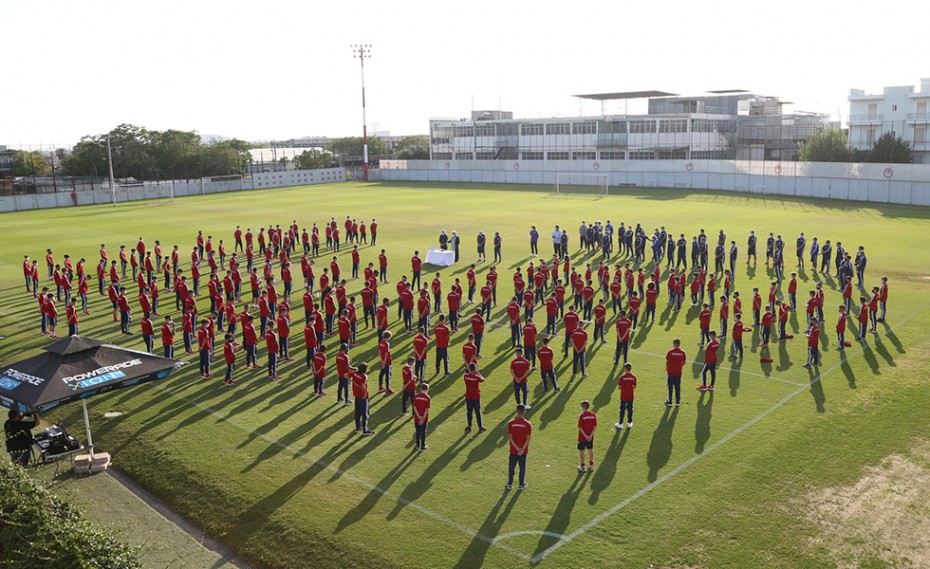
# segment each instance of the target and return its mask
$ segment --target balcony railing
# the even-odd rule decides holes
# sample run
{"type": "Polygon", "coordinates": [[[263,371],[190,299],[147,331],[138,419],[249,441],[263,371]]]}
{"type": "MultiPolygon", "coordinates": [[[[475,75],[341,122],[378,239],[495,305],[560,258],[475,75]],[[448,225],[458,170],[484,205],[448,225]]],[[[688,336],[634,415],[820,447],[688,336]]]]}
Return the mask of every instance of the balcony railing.
{"type": "Polygon", "coordinates": [[[910,113],[906,116],[908,121],[921,122],[930,122],[930,113],[925,112],[923,113],[910,113]]]}
{"type": "Polygon", "coordinates": [[[880,122],[884,119],[882,114],[854,114],[849,117],[849,123],[865,123],[880,122]]]}

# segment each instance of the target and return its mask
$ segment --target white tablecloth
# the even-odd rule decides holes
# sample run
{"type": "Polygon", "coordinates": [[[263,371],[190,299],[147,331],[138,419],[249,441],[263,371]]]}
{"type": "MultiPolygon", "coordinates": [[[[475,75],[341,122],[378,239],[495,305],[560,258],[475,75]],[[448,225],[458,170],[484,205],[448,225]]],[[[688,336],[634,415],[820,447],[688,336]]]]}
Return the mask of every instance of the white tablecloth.
{"type": "Polygon", "coordinates": [[[426,259],[426,263],[438,266],[452,266],[455,261],[455,255],[454,251],[450,250],[443,251],[439,250],[432,250],[427,252],[426,259]]]}

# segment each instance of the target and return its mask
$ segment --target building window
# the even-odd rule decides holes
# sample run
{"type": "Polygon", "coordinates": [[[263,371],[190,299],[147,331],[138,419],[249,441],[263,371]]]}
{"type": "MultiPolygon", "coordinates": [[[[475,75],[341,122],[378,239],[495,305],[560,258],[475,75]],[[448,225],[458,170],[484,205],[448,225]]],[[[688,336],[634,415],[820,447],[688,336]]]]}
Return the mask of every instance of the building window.
{"type": "Polygon", "coordinates": [[[457,152],[454,157],[458,160],[472,160],[474,155],[470,152],[457,152]]]}
{"type": "Polygon", "coordinates": [[[496,152],[480,151],[482,152],[476,152],[476,157],[475,155],[476,160],[491,160],[496,158],[496,152]]]}
{"type": "Polygon", "coordinates": [[[629,157],[630,160],[650,160],[655,159],[655,151],[647,150],[649,151],[631,151],[629,157]]]}
{"type": "Polygon", "coordinates": [[[892,110],[893,112],[897,111],[897,105],[895,104],[892,105],[892,110]]]}
{"type": "Polygon", "coordinates": [[[572,134],[580,135],[591,134],[596,134],[597,126],[595,122],[583,122],[579,123],[573,123],[571,126],[572,130],[572,134]]]}
{"type": "Polygon", "coordinates": [[[434,152],[431,157],[435,160],[448,160],[452,159],[452,152],[434,152]]]}
{"type": "Polygon", "coordinates": [[[692,132],[709,133],[717,131],[717,121],[710,119],[692,119],[691,124],[692,132]]]}
{"type": "Polygon", "coordinates": [[[522,160],[543,160],[543,152],[522,152],[522,160]]]}
{"type": "Polygon", "coordinates": [[[545,132],[545,128],[543,124],[535,123],[530,123],[526,124],[520,124],[520,134],[523,136],[532,136],[543,135],[545,132]]]}
{"type": "Polygon", "coordinates": [[[671,120],[661,120],[659,123],[659,132],[664,133],[687,133],[687,119],[673,119],[671,120]]]}
{"type": "Polygon", "coordinates": [[[502,151],[498,156],[498,160],[515,160],[519,159],[518,153],[514,151],[502,151]]]}
{"type": "Polygon", "coordinates": [[[471,126],[457,126],[453,128],[453,136],[457,138],[462,137],[474,137],[474,128],[471,126]]]}
{"type": "Polygon", "coordinates": [[[656,121],[652,120],[647,121],[629,121],[629,133],[656,133],[656,121]]]}
{"type": "Polygon", "coordinates": [[[475,136],[495,136],[495,126],[492,124],[484,124],[482,125],[477,125],[475,128],[475,136]]]}
{"type": "Polygon", "coordinates": [[[545,129],[546,135],[566,135],[571,133],[571,125],[568,123],[547,123],[545,129]]]}
{"type": "Polygon", "coordinates": [[[600,151],[600,160],[621,160],[625,159],[625,153],[622,151],[600,151]]]}
{"type": "Polygon", "coordinates": [[[563,152],[547,152],[547,160],[569,160],[569,152],[563,152]]]}
{"type": "Polygon", "coordinates": [[[658,151],[657,156],[658,159],[687,159],[687,149],[673,149],[671,150],[662,150],[658,151]]]}
{"type": "Polygon", "coordinates": [[[596,152],[592,151],[577,151],[572,153],[572,160],[596,160],[596,152]]]}

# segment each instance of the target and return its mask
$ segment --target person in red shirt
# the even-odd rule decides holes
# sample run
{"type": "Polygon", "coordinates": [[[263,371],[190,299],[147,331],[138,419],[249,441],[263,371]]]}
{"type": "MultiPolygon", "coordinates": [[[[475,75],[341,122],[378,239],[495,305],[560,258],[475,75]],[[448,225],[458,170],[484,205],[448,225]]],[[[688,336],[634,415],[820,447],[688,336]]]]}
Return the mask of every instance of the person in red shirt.
{"type": "Polygon", "coordinates": [[[450,375],[449,368],[449,360],[448,351],[450,340],[450,330],[445,321],[445,314],[440,314],[438,323],[434,328],[434,333],[436,341],[436,375],[438,375],[440,370],[440,363],[443,363],[444,375],[446,376],[450,375]]]}
{"type": "Polygon", "coordinates": [[[293,360],[289,354],[289,346],[290,326],[289,311],[286,307],[282,305],[276,322],[279,341],[280,356],[282,360],[288,362],[293,360]]]}
{"type": "Polygon", "coordinates": [[[704,303],[701,311],[699,314],[700,338],[699,346],[702,347],[705,345],[705,341],[709,342],[710,324],[712,313],[707,303],[704,303]]]}
{"type": "Polygon", "coordinates": [[[839,318],[837,322],[836,329],[838,340],[837,351],[844,351],[845,347],[845,338],[847,314],[846,309],[844,305],[839,305],[839,318]]]}
{"type": "Polygon", "coordinates": [[[406,416],[408,413],[407,409],[408,401],[412,404],[415,396],[418,383],[422,382],[416,372],[415,365],[416,360],[414,356],[409,356],[405,365],[402,369],[402,415],[406,416]]]}
{"type": "Polygon", "coordinates": [[[594,435],[597,425],[597,420],[596,416],[590,409],[590,402],[585,400],[580,403],[581,409],[581,413],[578,419],[578,443],[577,447],[580,454],[580,464],[578,468],[578,472],[594,471],[593,444],[594,435]],[[587,470],[585,467],[585,450],[587,450],[588,458],[587,470]]]}
{"type": "Polygon", "coordinates": [[[376,324],[378,341],[381,342],[388,329],[388,311],[389,299],[385,298],[382,302],[382,305],[378,307],[376,314],[376,324]]]}
{"type": "Polygon", "coordinates": [[[423,328],[419,327],[417,331],[417,335],[413,338],[414,362],[413,371],[416,378],[422,383],[425,379],[425,367],[429,344],[429,340],[423,328]]]}
{"type": "Polygon", "coordinates": [[[607,308],[602,297],[594,309],[594,342],[596,342],[600,339],[601,344],[606,344],[604,328],[605,328],[607,308]]]}
{"type": "Polygon", "coordinates": [[[549,387],[550,380],[555,392],[560,391],[554,371],[554,352],[549,345],[550,341],[549,337],[542,338],[542,346],[538,352],[539,365],[544,392],[548,392],[549,387]]]}
{"type": "Polygon", "coordinates": [[[481,301],[481,305],[479,314],[485,315],[484,317],[490,319],[493,299],[495,293],[490,280],[487,280],[485,286],[482,287],[480,291],[481,301]]]}
{"type": "Polygon", "coordinates": [[[872,287],[872,296],[869,301],[870,330],[867,330],[871,333],[877,333],[877,318],[880,300],[880,287],[872,287]]]}
{"type": "Polygon", "coordinates": [[[516,408],[516,417],[508,422],[507,430],[510,447],[510,454],[509,458],[507,490],[511,490],[516,467],[519,466],[519,490],[527,489],[526,476],[527,456],[532,430],[532,424],[525,419],[526,406],[518,404],[516,408]]]}
{"type": "Polygon", "coordinates": [[[753,298],[752,302],[753,320],[754,321],[753,326],[758,327],[760,323],[760,314],[762,303],[762,298],[760,294],[758,288],[753,288],[753,298]]]}
{"type": "Polygon", "coordinates": [[[680,347],[680,340],[675,339],[670,350],[666,353],[666,365],[668,398],[665,404],[669,407],[673,406],[672,399],[673,391],[675,396],[674,406],[680,406],[680,392],[682,371],[687,359],[686,354],[680,347]]]}
{"type": "Polygon", "coordinates": [[[819,366],[820,359],[819,346],[819,342],[820,328],[817,322],[814,322],[806,333],[808,340],[808,358],[807,363],[802,367],[809,368],[819,366]]]}
{"type": "Polygon", "coordinates": [[[791,278],[789,282],[788,287],[789,302],[791,309],[796,309],[797,305],[796,299],[797,289],[798,284],[797,281],[797,273],[793,271],[790,275],[791,278]]]}
{"type": "Polygon", "coordinates": [[[447,296],[448,310],[448,320],[453,332],[458,331],[459,314],[462,298],[460,288],[454,285],[447,296]]]}
{"type": "Polygon", "coordinates": [[[415,434],[415,448],[417,448],[422,452],[428,449],[426,442],[428,419],[429,410],[431,406],[431,399],[428,394],[429,384],[424,383],[419,386],[419,392],[413,397],[412,404],[414,416],[415,434]]]}
{"type": "Polygon", "coordinates": [[[352,367],[347,345],[343,344],[339,348],[339,352],[335,357],[338,387],[337,388],[337,402],[343,402],[345,406],[351,403],[349,396],[349,386],[351,375],[357,369],[352,367]]]}
{"type": "Polygon", "coordinates": [[[165,321],[161,328],[161,335],[164,352],[164,357],[171,359],[174,357],[174,346],[175,324],[170,315],[165,316],[165,321]]]}
{"type": "Polygon", "coordinates": [[[888,276],[881,276],[881,284],[879,292],[879,300],[880,314],[875,321],[879,322],[884,322],[886,313],[886,305],[888,298],[888,276]]]}
{"type": "Polygon", "coordinates": [[[569,312],[564,315],[563,319],[563,323],[565,327],[565,337],[563,345],[563,356],[567,356],[569,347],[571,344],[571,334],[578,328],[580,321],[579,317],[572,307],[569,307],[569,312]]]}
{"type": "Polygon", "coordinates": [[[280,377],[277,372],[279,346],[275,332],[273,328],[270,326],[264,335],[268,358],[268,377],[273,380],[280,379],[280,377]]]}
{"type": "Polygon", "coordinates": [[[537,369],[537,337],[538,331],[531,318],[528,318],[522,330],[523,342],[523,348],[525,356],[531,364],[533,370],[537,369]]]}
{"type": "Polygon", "coordinates": [[[741,360],[743,356],[743,346],[742,337],[744,330],[744,325],[741,319],[741,314],[737,312],[733,314],[735,320],[732,331],[732,342],[730,359],[735,360],[738,356],[741,360]]]}
{"type": "Polygon", "coordinates": [[[531,408],[527,405],[528,391],[528,376],[530,372],[530,363],[527,359],[523,357],[523,350],[518,347],[515,351],[515,357],[510,366],[514,393],[517,405],[521,404],[521,394],[522,396],[522,403],[527,409],[531,408]]]}
{"type": "Polygon", "coordinates": [[[419,257],[419,252],[417,249],[411,259],[411,263],[412,277],[410,281],[411,286],[417,291],[421,286],[422,261],[419,257]]]}
{"type": "Polygon", "coordinates": [[[241,319],[243,338],[243,344],[246,356],[246,362],[245,367],[248,368],[258,369],[257,360],[257,347],[258,337],[254,328],[254,317],[246,312],[243,312],[241,319]]]}
{"type": "Polygon", "coordinates": [[[143,311],[143,316],[140,322],[141,333],[146,347],[146,351],[150,353],[154,353],[154,327],[150,318],[151,313],[147,311],[143,311]]]}
{"type": "Polygon", "coordinates": [[[424,289],[420,291],[420,297],[417,301],[418,327],[419,326],[423,327],[427,334],[430,328],[430,322],[429,322],[431,311],[430,301],[426,290],[424,289]]]}
{"type": "Polygon", "coordinates": [[[117,298],[117,302],[120,315],[120,326],[121,332],[125,335],[129,335],[131,334],[129,326],[130,322],[131,310],[128,299],[127,300],[122,289],[120,289],[117,298]]]}
{"type": "Polygon", "coordinates": [[[320,344],[312,359],[311,363],[315,396],[326,396],[324,389],[327,360],[326,353],[326,345],[320,344]]]}
{"type": "Polygon", "coordinates": [[[380,362],[379,383],[379,392],[383,392],[386,395],[391,395],[395,392],[390,389],[392,359],[390,341],[392,337],[391,332],[385,332],[378,346],[380,362]]]}
{"type": "Polygon", "coordinates": [[[789,315],[791,308],[789,304],[784,302],[776,302],[779,310],[778,316],[779,330],[778,341],[782,342],[788,340],[787,329],[789,315]]]}
{"type": "Polygon", "coordinates": [[[655,320],[656,304],[659,293],[656,283],[650,282],[647,286],[645,298],[646,302],[646,309],[644,317],[644,324],[651,322],[654,323],[655,320]]]}
{"type": "Polygon", "coordinates": [[[632,321],[628,319],[624,310],[621,310],[620,315],[615,325],[617,336],[616,346],[614,360],[614,365],[618,365],[620,361],[620,357],[622,354],[624,363],[628,361],[628,352],[631,339],[632,321]]]}
{"type": "Polygon", "coordinates": [[[470,363],[477,363],[477,348],[474,342],[474,334],[470,333],[467,337],[466,341],[463,345],[462,350],[463,361],[466,371],[470,363]]]}
{"type": "Polygon", "coordinates": [[[623,367],[623,373],[618,379],[618,389],[620,392],[620,405],[618,422],[614,426],[618,429],[624,429],[624,418],[627,418],[626,427],[630,429],[633,425],[634,393],[637,386],[637,380],[636,376],[632,374],[632,364],[626,362],[623,367]]]}
{"type": "Polygon", "coordinates": [[[476,363],[471,363],[467,365],[467,371],[464,375],[465,391],[465,398],[467,417],[467,425],[465,429],[466,434],[471,432],[472,428],[473,416],[476,419],[480,434],[488,430],[483,427],[480,393],[480,385],[484,380],[483,376],[479,373],[476,363]]]}
{"type": "Polygon", "coordinates": [[[728,328],[729,310],[729,305],[727,295],[721,295],[720,298],[719,319],[721,332],[719,336],[720,340],[726,338],[728,328]]]}
{"type": "Polygon", "coordinates": [[[433,296],[433,308],[435,313],[439,313],[441,309],[442,294],[442,287],[440,277],[440,273],[437,272],[434,278],[430,284],[430,289],[433,296]]]}
{"type": "Polygon", "coordinates": [[[573,380],[580,367],[582,379],[587,378],[586,367],[586,352],[588,337],[587,332],[582,328],[578,326],[571,334],[571,341],[573,350],[572,375],[573,380]]]}
{"type": "Polygon", "coordinates": [[[227,333],[225,336],[224,349],[224,357],[227,367],[224,382],[225,385],[235,385],[236,383],[233,378],[233,374],[236,360],[236,347],[233,342],[233,338],[231,334],[227,333]]]}
{"type": "Polygon", "coordinates": [[[355,405],[354,412],[355,424],[357,433],[363,436],[370,436],[375,433],[369,428],[369,404],[368,377],[367,375],[368,367],[367,363],[361,362],[358,367],[351,375],[352,390],[355,405]]]}
{"type": "Polygon", "coordinates": [[[638,292],[634,291],[631,296],[628,303],[628,316],[631,321],[632,327],[634,331],[637,329],[640,307],[642,303],[642,300],[638,292]]]}
{"type": "Polygon", "coordinates": [[[351,327],[351,322],[349,318],[348,310],[342,310],[341,315],[337,322],[338,333],[340,344],[351,345],[352,338],[351,327]]]}
{"type": "Polygon", "coordinates": [[[709,341],[705,349],[704,360],[701,373],[702,383],[697,389],[701,391],[708,390],[714,390],[716,378],[716,370],[718,363],[718,352],[720,344],[717,338],[716,331],[710,331],[709,336],[709,341]],[[709,371],[711,378],[710,386],[707,383],[707,375],[709,371]]]}
{"type": "Polygon", "coordinates": [[[481,349],[485,322],[482,316],[483,309],[478,307],[471,319],[471,324],[472,334],[474,335],[476,350],[476,358],[481,360],[481,349]]]}
{"type": "Polygon", "coordinates": [[[770,340],[772,324],[774,319],[774,315],[770,306],[766,306],[766,310],[762,317],[761,324],[761,340],[760,347],[768,346],[770,340]]]}
{"type": "Polygon", "coordinates": [[[70,303],[66,307],[66,316],[69,333],[68,331],[69,336],[74,336],[78,334],[78,316],[76,303],[77,299],[71,299],[70,303]]]}
{"type": "Polygon", "coordinates": [[[212,339],[208,327],[208,320],[204,318],[201,322],[201,327],[197,330],[197,334],[199,357],[199,364],[201,377],[211,377],[210,369],[211,359],[212,339]]]}
{"type": "Polygon", "coordinates": [[[864,297],[860,297],[860,305],[857,317],[859,325],[859,332],[855,340],[865,343],[866,339],[867,327],[870,320],[870,307],[866,298],[864,297]]]}

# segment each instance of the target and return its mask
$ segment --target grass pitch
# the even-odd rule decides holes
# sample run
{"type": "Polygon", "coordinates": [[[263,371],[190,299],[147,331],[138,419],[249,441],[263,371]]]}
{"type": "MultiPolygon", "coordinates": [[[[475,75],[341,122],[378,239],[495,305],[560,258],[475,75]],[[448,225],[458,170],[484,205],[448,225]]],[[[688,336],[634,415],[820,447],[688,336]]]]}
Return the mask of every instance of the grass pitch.
{"type": "MultiPolygon", "coordinates": [[[[828,285],[823,363],[818,370],[807,371],[803,314],[788,323],[796,339],[772,348],[773,364],[759,364],[756,332],[747,336],[743,363],[722,362],[715,394],[695,392],[700,360],[696,309],[669,312],[663,289],[655,325],[639,328],[630,358],[639,381],[634,429],[614,431],[619,397],[615,387],[612,320],[608,321],[608,344],[589,350],[589,379],[569,381],[571,360],[556,359],[562,393],[543,395],[537,371],[530,376],[532,437],[527,491],[504,492],[507,452],[505,426],[513,412],[508,329],[489,326],[483,347],[485,434],[465,435],[460,330],[450,348],[453,376],[433,377],[433,348],[426,369],[433,399],[428,453],[414,452],[412,419],[400,416],[400,398],[372,397],[372,438],[355,436],[351,409],[337,405],[331,380],[328,398],[314,398],[299,344],[277,383],[266,380],[264,371],[237,371],[238,387],[197,377],[196,362],[163,382],[90,400],[96,447],[113,453],[116,466],[259,567],[594,567],[826,567],[838,563],[803,497],[818,489],[851,484],[870,466],[928,436],[928,363],[930,211],[923,208],[672,190],[623,190],[603,199],[585,195],[551,196],[547,187],[381,183],[344,183],[149,202],[0,215],[7,238],[0,242],[0,361],[8,363],[34,353],[49,341],[39,334],[36,304],[23,290],[20,268],[23,253],[42,260],[46,247],[87,260],[92,269],[100,242],[113,253],[144,235],[148,244],[180,245],[184,267],[198,229],[231,243],[234,228],[344,220],[346,215],[379,222],[378,248],[388,249],[390,282],[380,293],[394,300],[394,282],[408,270],[414,248],[424,254],[443,228],[463,236],[463,263],[440,271],[445,290],[474,257],[474,234],[500,231],[504,239],[499,299],[492,321],[502,323],[514,268],[529,263],[529,225],[547,236],[555,223],[569,229],[574,253],[580,220],[641,223],[648,232],[662,224],[673,234],[724,231],[741,246],[735,285],[747,305],[754,285],[764,292],[771,281],[763,261],[753,270],[744,264],[747,233],[780,233],[788,241],[786,267],[793,266],[793,241],[798,233],[867,248],[869,287],[887,274],[891,290],[888,318],[864,348],[856,343],[841,357],[835,351],[835,282],[811,271],[800,274],[799,300],[821,278],[828,285]],[[595,440],[597,471],[580,476],[575,469],[578,403],[589,398],[600,422],[595,440]],[[688,354],[682,408],[666,409],[663,354],[676,336],[688,354]],[[125,414],[108,420],[102,414],[113,409],[125,414]]],[[[81,333],[142,350],[140,335],[125,341],[92,285],[91,316],[81,320],[81,333]]],[[[374,331],[363,331],[352,361],[369,361],[377,374],[374,331]]],[[[401,332],[394,337],[395,381],[411,347],[411,335],[401,332]]],[[[59,408],[52,417],[80,432],[79,406],[59,408]]],[[[377,249],[362,247],[362,263],[376,261],[377,249]]],[[[175,315],[171,294],[163,299],[162,312],[175,315]]],[[[342,248],[341,265],[349,268],[349,247],[342,248]]],[[[540,252],[550,254],[549,240],[541,238],[540,252]]],[[[399,328],[392,304],[391,330],[399,328]]],[[[479,282],[490,263],[479,265],[479,282]]]]}

